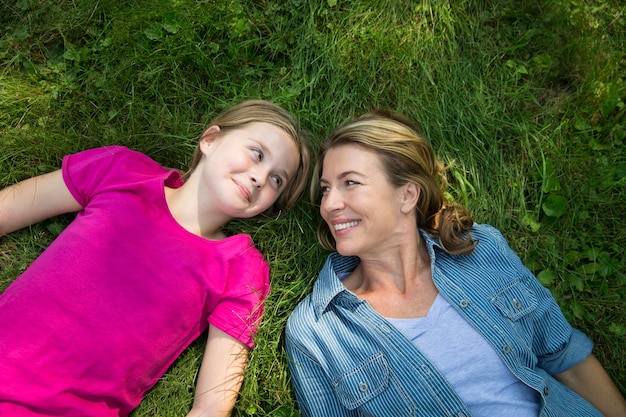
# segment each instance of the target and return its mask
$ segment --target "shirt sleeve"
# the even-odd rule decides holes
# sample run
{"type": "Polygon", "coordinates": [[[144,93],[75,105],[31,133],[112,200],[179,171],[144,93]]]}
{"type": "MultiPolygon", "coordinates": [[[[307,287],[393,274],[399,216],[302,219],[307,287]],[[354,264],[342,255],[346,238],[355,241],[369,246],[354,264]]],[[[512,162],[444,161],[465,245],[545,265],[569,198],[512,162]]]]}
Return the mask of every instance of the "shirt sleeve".
{"type": "Polygon", "coordinates": [[[254,344],[254,337],[257,332],[264,310],[265,301],[270,291],[269,266],[260,253],[254,246],[250,246],[242,252],[240,256],[234,258],[228,267],[226,284],[219,302],[209,315],[208,322],[251,348],[254,344]]]}
{"type": "Polygon", "coordinates": [[[117,147],[106,147],[86,150],[75,154],[65,156],[62,165],[62,171],[64,180],[70,192],[80,205],[84,207],[87,205],[95,191],[110,168],[114,155],[123,148],[117,147]]]}
{"type": "Polygon", "coordinates": [[[86,207],[95,194],[106,191],[112,187],[119,188],[126,184],[152,176],[167,173],[166,169],[144,154],[134,151],[122,146],[109,146],[87,150],[64,157],[62,165],[63,178],[70,192],[81,206],[86,207]]]}
{"type": "Polygon", "coordinates": [[[537,306],[534,311],[532,320],[533,332],[532,349],[538,360],[537,366],[554,375],[565,371],[586,359],[592,351],[593,343],[585,334],[574,328],[567,322],[558,304],[548,289],[543,286],[529,269],[525,267],[520,259],[514,252],[497,229],[490,227],[486,227],[486,231],[494,238],[508,261],[523,279],[524,283],[537,298],[537,306]]]}

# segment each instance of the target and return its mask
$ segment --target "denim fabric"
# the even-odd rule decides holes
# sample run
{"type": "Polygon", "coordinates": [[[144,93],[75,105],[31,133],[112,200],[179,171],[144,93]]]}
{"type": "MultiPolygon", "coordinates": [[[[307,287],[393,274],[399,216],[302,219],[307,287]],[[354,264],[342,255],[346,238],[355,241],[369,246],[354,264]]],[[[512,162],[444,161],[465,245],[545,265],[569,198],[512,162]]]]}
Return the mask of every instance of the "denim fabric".
{"type": "MultiPolygon", "coordinates": [[[[404,335],[362,300],[346,289],[337,276],[351,271],[359,264],[359,259],[333,253],[328,257],[311,294],[299,304],[289,318],[286,329],[286,348],[293,385],[302,415],[323,417],[344,416],[472,416],[471,412],[436,368],[404,335]]],[[[475,225],[470,233],[479,242],[472,255],[447,255],[434,239],[422,232],[430,255],[433,280],[440,292],[475,329],[482,334],[515,376],[541,395],[541,417],[602,416],[595,408],[551,376],[564,371],[581,362],[591,353],[592,343],[586,336],[568,324],[549,291],[541,285],[510,248],[498,230],[488,225],[475,225]]],[[[480,375],[475,378],[480,385],[480,375]]]]}

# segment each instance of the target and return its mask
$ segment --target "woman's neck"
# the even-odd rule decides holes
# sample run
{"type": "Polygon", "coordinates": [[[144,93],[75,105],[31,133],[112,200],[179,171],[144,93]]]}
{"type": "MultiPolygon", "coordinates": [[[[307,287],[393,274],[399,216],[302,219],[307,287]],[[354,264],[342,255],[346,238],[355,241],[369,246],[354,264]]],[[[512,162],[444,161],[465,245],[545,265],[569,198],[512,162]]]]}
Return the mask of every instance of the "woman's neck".
{"type": "Polygon", "coordinates": [[[432,278],[429,255],[425,243],[418,233],[412,244],[398,245],[393,252],[385,251],[375,257],[362,257],[359,265],[343,282],[347,289],[368,302],[379,313],[387,317],[420,317],[428,311],[438,292],[432,278]]]}

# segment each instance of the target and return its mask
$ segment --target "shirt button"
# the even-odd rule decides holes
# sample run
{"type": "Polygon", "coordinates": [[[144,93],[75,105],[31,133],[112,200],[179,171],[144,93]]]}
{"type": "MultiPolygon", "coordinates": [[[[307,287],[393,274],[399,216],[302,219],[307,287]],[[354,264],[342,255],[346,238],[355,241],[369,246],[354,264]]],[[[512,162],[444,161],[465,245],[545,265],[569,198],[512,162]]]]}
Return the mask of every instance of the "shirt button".
{"type": "Polygon", "coordinates": [[[465,413],[463,412],[458,412],[457,415],[457,417],[467,417],[465,413]]]}
{"type": "Polygon", "coordinates": [[[428,375],[432,374],[430,369],[427,365],[423,364],[424,365],[421,365],[422,370],[428,375]]]}
{"type": "Polygon", "coordinates": [[[465,308],[469,305],[469,301],[465,299],[463,299],[459,301],[459,305],[463,308],[465,308]]]}
{"type": "Polygon", "coordinates": [[[522,308],[522,304],[519,300],[515,299],[513,299],[512,301],[515,309],[520,310],[522,308]]]}
{"type": "Polygon", "coordinates": [[[359,385],[359,390],[364,393],[365,392],[368,390],[368,385],[366,383],[362,382],[360,382],[359,385]]]}
{"type": "Polygon", "coordinates": [[[549,393],[549,389],[548,387],[544,387],[544,388],[543,392],[546,397],[549,393]]]}
{"type": "Polygon", "coordinates": [[[390,329],[387,325],[384,324],[380,326],[380,327],[383,332],[389,334],[391,330],[390,329]]]}
{"type": "Polygon", "coordinates": [[[508,345],[504,345],[502,348],[503,353],[508,354],[511,352],[511,346],[507,344],[508,345]]]}

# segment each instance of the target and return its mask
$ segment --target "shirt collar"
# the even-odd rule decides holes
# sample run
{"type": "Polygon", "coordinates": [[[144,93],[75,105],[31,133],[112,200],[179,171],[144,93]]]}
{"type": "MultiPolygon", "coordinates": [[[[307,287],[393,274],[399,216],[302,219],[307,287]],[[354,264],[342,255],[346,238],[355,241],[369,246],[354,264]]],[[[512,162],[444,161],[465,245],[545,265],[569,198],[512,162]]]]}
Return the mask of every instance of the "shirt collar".
{"type": "MultiPolygon", "coordinates": [[[[317,319],[319,319],[336,296],[344,292],[351,295],[356,298],[352,293],[347,290],[340,280],[339,276],[348,274],[353,271],[360,262],[359,258],[355,256],[343,256],[335,251],[328,256],[315,284],[312,293],[312,302],[317,319]]],[[[425,243],[432,262],[435,260],[435,248],[441,248],[440,243],[427,233],[420,229],[420,232],[425,243]]]]}

